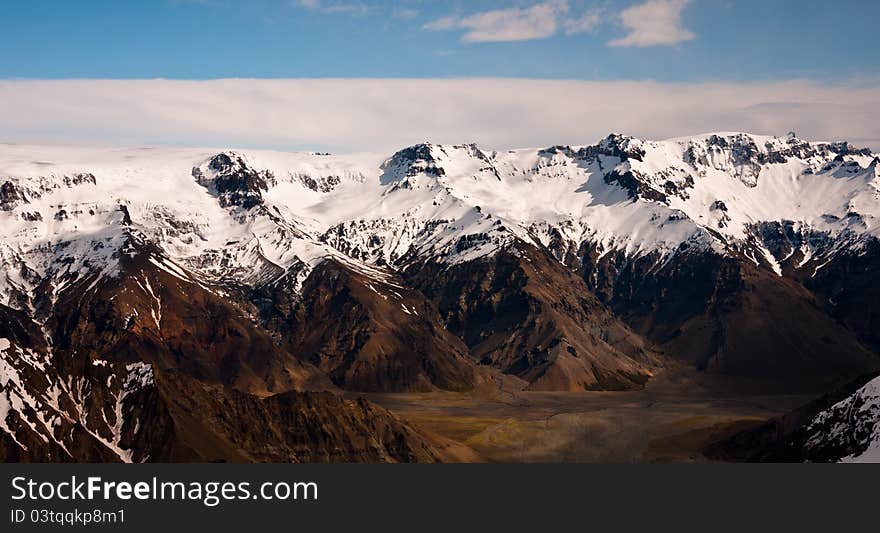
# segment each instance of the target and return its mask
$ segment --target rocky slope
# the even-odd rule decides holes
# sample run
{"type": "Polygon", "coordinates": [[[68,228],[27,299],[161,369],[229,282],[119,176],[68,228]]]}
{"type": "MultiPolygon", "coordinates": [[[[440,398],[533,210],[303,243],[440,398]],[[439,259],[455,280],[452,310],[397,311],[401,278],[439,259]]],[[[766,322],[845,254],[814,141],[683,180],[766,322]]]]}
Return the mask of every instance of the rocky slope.
{"type": "Polygon", "coordinates": [[[798,462],[880,462],[880,376],[873,374],[861,378],[791,413],[744,431],[711,446],[705,451],[708,456],[716,459],[740,461],[798,462]]]}
{"type": "Polygon", "coordinates": [[[401,285],[391,278],[379,279],[365,275],[333,260],[329,260],[316,267],[302,285],[300,297],[293,299],[288,287],[279,284],[260,287],[261,316],[266,328],[279,336],[282,347],[323,371],[338,387],[360,391],[427,391],[439,389],[457,391],[471,390],[480,378],[466,346],[445,328],[434,306],[419,292],[401,285]]]}
{"type": "Polygon", "coordinates": [[[447,266],[432,260],[420,265],[410,265],[404,272],[405,277],[435,302],[449,330],[462,338],[469,348],[474,359],[526,380],[531,390],[621,390],[641,387],[649,380],[659,361],[652,349],[596,298],[581,278],[532,245],[522,244],[507,246],[491,256],[481,258],[462,264],[447,266]]]}
{"type": "MultiPolygon", "coordinates": [[[[287,392],[263,398],[221,386],[209,386],[178,371],[156,372],[151,365],[139,363],[124,365],[101,365],[100,369],[89,369],[76,382],[76,391],[63,390],[54,404],[50,401],[54,388],[39,394],[40,383],[18,381],[17,376],[4,383],[5,399],[17,408],[6,415],[0,436],[0,458],[7,462],[120,462],[444,462],[479,459],[469,449],[410,427],[386,411],[364,400],[349,401],[329,392],[287,392]]],[[[6,353],[5,361],[15,361],[15,355],[6,353]]]]}

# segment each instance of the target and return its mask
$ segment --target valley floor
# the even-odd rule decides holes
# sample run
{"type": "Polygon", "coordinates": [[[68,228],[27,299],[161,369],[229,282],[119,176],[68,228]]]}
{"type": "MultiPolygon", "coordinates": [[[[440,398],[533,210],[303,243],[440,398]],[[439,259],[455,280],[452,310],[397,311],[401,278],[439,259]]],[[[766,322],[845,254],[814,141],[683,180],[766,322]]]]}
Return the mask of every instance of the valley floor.
{"type": "Polygon", "coordinates": [[[360,394],[390,410],[402,418],[424,429],[469,446],[488,462],[702,462],[707,460],[701,451],[706,445],[756,423],[789,411],[813,399],[815,394],[768,394],[755,387],[716,381],[692,371],[678,370],[659,374],[645,390],[621,392],[531,392],[518,390],[518,384],[509,379],[498,379],[499,389],[469,394],[442,393],[360,394]]]}

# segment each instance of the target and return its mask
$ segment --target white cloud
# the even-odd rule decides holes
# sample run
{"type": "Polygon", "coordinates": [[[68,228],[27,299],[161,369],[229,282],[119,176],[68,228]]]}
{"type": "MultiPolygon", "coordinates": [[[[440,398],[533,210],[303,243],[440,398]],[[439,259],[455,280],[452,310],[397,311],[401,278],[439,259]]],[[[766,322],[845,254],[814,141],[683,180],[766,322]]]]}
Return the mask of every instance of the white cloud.
{"type": "Polygon", "coordinates": [[[604,11],[600,8],[587,9],[580,17],[566,19],[563,23],[566,35],[572,35],[580,33],[591,32],[597,28],[602,23],[604,16],[604,11]]]}
{"type": "MultiPolygon", "coordinates": [[[[436,31],[464,30],[461,40],[468,43],[525,41],[547,38],[556,35],[562,30],[565,36],[594,31],[607,19],[605,9],[596,5],[586,9],[578,15],[571,13],[568,0],[550,0],[527,7],[516,7],[482,12],[464,16],[445,16],[423,25],[422,29],[436,31]]],[[[608,46],[619,47],[631,46],[644,47],[673,44],[694,39],[695,35],[682,26],[682,12],[690,0],[648,0],[630,7],[614,16],[628,32],[624,37],[610,41],[608,46]]]]}
{"type": "Polygon", "coordinates": [[[328,14],[335,14],[337,13],[363,15],[371,11],[371,7],[367,4],[358,2],[346,3],[337,2],[328,4],[320,0],[297,0],[294,4],[303,8],[328,14]]]}
{"type": "Polygon", "coordinates": [[[608,46],[623,47],[627,46],[644,47],[663,45],[670,45],[694,39],[695,35],[690,31],[682,27],[681,15],[689,0],[647,0],[646,2],[631,7],[621,12],[620,17],[622,23],[629,33],[622,38],[610,41],[608,46]]]}
{"type": "Polygon", "coordinates": [[[651,138],[683,136],[710,131],[741,131],[783,135],[792,129],[802,137],[816,139],[847,139],[880,150],[880,79],[840,86],[806,81],[763,83],[690,83],[558,81],[499,79],[398,80],[392,79],[319,79],[315,80],[240,80],[178,81],[164,80],[0,81],[0,138],[9,141],[121,144],[161,144],[344,151],[363,150],[387,152],[425,140],[444,143],[476,142],[488,148],[591,143],[613,131],[651,138]]]}
{"type": "Polygon", "coordinates": [[[556,34],[558,26],[558,18],[569,10],[566,0],[541,3],[527,8],[510,8],[477,13],[463,17],[448,16],[438,19],[423,26],[423,29],[439,31],[460,29],[465,31],[461,41],[468,42],[500,42],[523,41],[545,38],[556,34]]]}
{"type": "Polygon", "coordinates": [[[442,31],[451,30],[459,27],[460,18],[453,16],[446,16],[425,24],[422,29],[434,31],[442,31]]]}
{"type": "Polygon", "coordinates": [[[396,19],[401,19],[403,20],[415,18],[419,14],[418,10],[412,8],[402,7],[396,7],[391,10],[391,16],[396,19]]]}

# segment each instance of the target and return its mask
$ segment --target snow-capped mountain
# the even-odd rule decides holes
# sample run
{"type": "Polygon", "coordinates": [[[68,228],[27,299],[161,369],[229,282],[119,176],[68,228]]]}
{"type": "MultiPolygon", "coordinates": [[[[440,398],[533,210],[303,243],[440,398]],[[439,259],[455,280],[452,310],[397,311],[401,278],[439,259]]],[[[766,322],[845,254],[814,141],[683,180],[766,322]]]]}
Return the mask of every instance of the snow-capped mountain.
{"type": "Polygon", "coordinates": [[[657,253],[658,260],[674,255],[686,243],[728,254],[735,250],[781,274],[783,265],[813,273],[838,251],[856,247],[880,231],[880,159],[865,149],[853,149],[846,143],[811,143],[792,137],[780,138],[735,134],[716,134],[655,143],[613,134],[594,146],[486,152],[473,145],[447,146],[424,144],[402,150],[388,159],[371,155],[346,157],[306,154],[211,152],[164,149],[100,150],[6,145],[2,152],[0,205],[3,211],[2,257],[7,265],[2,299],[8,305],[35,283],[26,279],[101,267],[111,274],[113,263],[96,250],[47,251],[53,243],[106,243],[99,249],[111,254],[121,246],[121,236],[133,230],[161,247],[170,259],[210,279],[257,280],[268,271],[302,265],[306,272],[325,257],[333,257],[368,272],[402,268],[413,258],[435,257],[447,263],[463,262],[493,253],[514,240],[550,247],[554,238],[575,249],[589,243],[602,253],[621,251],[630,258],[657,253]]]}
{"type": "Polygon", "coordinates": [[[388,156],[173,149],[108,149],[14,145],[0,145],[0,309],[13,325],[3,335],[2,429],[15,440],[23,430],[54,440],[52,416],[78,423],[107,446],[121,446],[126,397],[151,384],[128,378],[138,363],[159,375],[172,369],[195,380],[262,396],[306,389],[401,390],[468,390],[488,378],[481,366],[518,376],[535,390],[627,389],[644,385],[669,356],[709,371],[760,378],[787,385],[808,386],[849,378],[878,367],[878,314],[863,307],[876,291],[871,278],[880,262],[880,158],[844,142],[816,143],[795,138],[724,133],[656,142],[613,134],[593,145],[488,152],[474,145],[417,145],[388,156]],[[99,397],[116,397],[122,409],[98,417],[83,407],[82,382],[99,397]],[[102,361],[119,376],[108,379],[102,361]]]}

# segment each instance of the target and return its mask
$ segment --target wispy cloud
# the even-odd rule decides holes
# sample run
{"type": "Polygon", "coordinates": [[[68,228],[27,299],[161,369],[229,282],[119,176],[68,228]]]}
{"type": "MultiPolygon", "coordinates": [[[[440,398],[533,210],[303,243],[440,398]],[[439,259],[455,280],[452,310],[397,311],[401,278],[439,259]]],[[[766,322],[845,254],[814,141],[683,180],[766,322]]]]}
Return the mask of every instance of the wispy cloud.
{"type": "Polygon", "coordinates": [[[523,41],[546,38],[557,33],[560,16],[568,12],[568,5],[566,1],[551,1],[524,8],[518,7],[488,11],[461,17],[455,16],[443,17],[424,25],[423,29],[436,31],[465,30],[461,41],[470,43],[487,42],[504,42],[523,41]]]}
{"type": "Polygon", "coordinates": [[[647,47],[663,45],[671,45],[694,39],[696,35],[682,26],[682,12],[690,0],[647,0],[646,2],[633,6],[621,12],[620,17],[621,23],[629,32],[626,36],[608,42],[609,46],[620,47],[632,46],[637,47],[647,47]]]}
{"type": "Polygon", "coordinates": [[[455,15],[442,17],[423,25],[422,29],[434,31],[464,31],[461,40],[467,43],[524,41],[547,38],[562,33],[570,35],[594,31],[609,20],[617,20],[629,34],[611,41],[607,45],[615,47],[633,46],[644,47],[674,44],[693,39],[695,34],[682,27],[682,12],[690,0],[648,0],[617,13],[610,14],[601,6],[590,7],[576,14],[567,0],[549,0],[526,7],[515,7],[482,12],[461,16],[455,15]]]}
{"type": "Polygon", "coordinates": [[[420,13],[417,9],[405,7],[396,7],[391,10],[391,16],[396,19],[400,19],[405,20],[415,18],[420,13]]]}
{"type": "Polygon", "coordinates": [[[604,8],[594,7],[586,10],[583,14],[578,17],[570,18],[565,19],[563,24],[566,35],[572,35],[580,33],[591,32],[595,30],[602,23],[605,16],[604,8]]]}
{"type": "Polygon", "coordinates": [[[783,135],[792,129],[802,137],[816,139],[862,139],[861,143],[880,149],[880,81],[830,85],[804,81],[756,83],[689,83],[550,81],[515,79],[460,79],[438,80],[370,79],[323,79],[315,80],[225,80],[203,81],[141,80],[118,81],[0,81],[0,139],[11,141],[277,147],[283,149],[372,150],[386,152],[424,140],[446,143],[477,142],[488,148],[549,145],[559,143],[588,144],[614,131],[650,138],[665,138],[721,130],[783,135]]]}
{"type": "Polygon", "coordinates": [[[359,2],[327,2],[323,0],[295,0],[294,5],[310,10],[328,14],[348,14],[363,15],[368,13],[373,9],[370,5],[359,2]]]}

